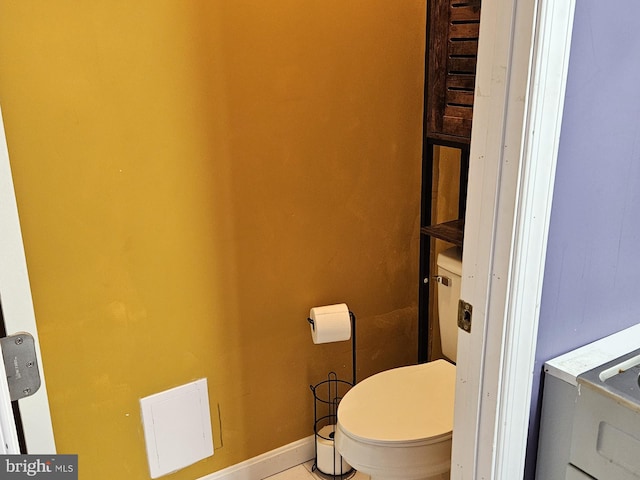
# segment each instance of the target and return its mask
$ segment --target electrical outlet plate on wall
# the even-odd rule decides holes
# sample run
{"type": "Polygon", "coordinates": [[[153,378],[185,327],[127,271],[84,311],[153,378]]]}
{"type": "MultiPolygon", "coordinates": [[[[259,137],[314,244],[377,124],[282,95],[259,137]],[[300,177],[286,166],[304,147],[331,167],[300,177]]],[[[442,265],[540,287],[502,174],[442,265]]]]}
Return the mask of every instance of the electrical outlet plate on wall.
{"type": "Polygon", "coordinates": [[[206,378],[140,399],[144,432],[151,478],[157,478],[190,465],[214,454],[208,394],[206,378]]]}

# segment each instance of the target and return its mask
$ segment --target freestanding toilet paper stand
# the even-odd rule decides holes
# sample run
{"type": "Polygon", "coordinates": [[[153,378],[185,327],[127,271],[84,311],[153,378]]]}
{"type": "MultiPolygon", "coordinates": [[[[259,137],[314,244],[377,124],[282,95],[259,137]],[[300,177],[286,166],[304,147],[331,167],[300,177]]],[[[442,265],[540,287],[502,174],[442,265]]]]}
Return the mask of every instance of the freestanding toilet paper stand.
{"type": "MultiPolygon", "coordinates": [[[[312,471],[319,471],[330,478],[343,480],[349,478],[355,474],[355,470],[345,461],[335,447],[334,437],[337,420],[337,411],[339,403],[350,388],[356,384],[356,318],[354,313],[349,311],[351,323],[352,357],[352,383],[338,379],[337,374],[333,371],[329,373],[327,379],[315,385],[311,385],[310,388],[314,396],[314,423],[315,445],[315,459],[312,471]]],[[[308,318],[308,322],[314,327],[314,319],[308,318]]]]}
{"type": "Polygon", "coordinates": [[[335,448],[334,434],[337,421],[337,409],[340,402],[346,393],[352,386],[348,381],[338,380],[336,372],[330,372],[327,379],[315,385],[310,386],[314,396],[314,423],[315,445],[315,459],[312,471],[317,470],[333,479],[345,479],[356,473],[335,448]]]}

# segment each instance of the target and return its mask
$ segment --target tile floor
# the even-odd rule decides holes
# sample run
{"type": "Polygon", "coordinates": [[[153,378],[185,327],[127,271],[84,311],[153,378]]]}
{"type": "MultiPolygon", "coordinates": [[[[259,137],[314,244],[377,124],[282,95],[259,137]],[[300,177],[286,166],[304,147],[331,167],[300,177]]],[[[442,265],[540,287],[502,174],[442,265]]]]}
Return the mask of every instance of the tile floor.
{"type": "MultiPolygon", "coordinates": [[[[268,480],[331,480],[333,477],[324,475],[319,472],[311,472],[314,461],[312,460],[300,465],[289,469],[272,476],[268,477],[268,480]]],[[[370,480],[369,476],[360,472],[356,472],[354,476],[349,480],[370,480]]]]}

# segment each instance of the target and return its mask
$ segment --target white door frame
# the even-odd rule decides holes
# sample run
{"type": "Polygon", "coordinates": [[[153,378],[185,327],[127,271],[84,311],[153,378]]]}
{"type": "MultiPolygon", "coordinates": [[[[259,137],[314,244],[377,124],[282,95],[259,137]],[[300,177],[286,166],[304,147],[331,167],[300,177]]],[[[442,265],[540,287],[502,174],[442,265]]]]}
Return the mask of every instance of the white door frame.
{"type": "Polygon", "coordinates": [[[7,378],[6,370],[4,362],[0,361],[0,454],[20,454],[20,448],[17,427],[11,402],[7,378]]]}
{"type": "MultiPolygon", "coordinates": [[[[4,129],[0,110],[0,295],[6,331],[8,335],[20,332],[28,332],[34,337],[41,378],[41,386],[35,394],[18,401],[27,450],[31,454],[45,454],[56,453],[42,360],[23,245],[4,129]]],[[[7,410],[7,397],[0,395],[0,424],[8,425],[14,420],[10,404],[7,410]]],[[[0,393],[5,390],[7,381],[3,366],[0,373],[0,393]]]]}
{"type": "Polygon", "coordinates": [[[461,298],[473,305],[471,334],[459,332],[457,378],[451,479],[483,479],[510,480],[522,478],[524,469],[539,313],[548,232],[568,65],[575,0],[539,0],[528,2],[513,0],[485,0],[482,6],[470,164],[461,298]]]}

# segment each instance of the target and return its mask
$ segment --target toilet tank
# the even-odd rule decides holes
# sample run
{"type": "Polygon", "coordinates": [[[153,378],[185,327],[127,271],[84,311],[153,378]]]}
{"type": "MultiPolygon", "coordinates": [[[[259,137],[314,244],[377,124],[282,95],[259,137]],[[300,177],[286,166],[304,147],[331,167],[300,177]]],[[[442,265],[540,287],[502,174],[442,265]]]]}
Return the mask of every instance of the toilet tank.
{"type": "Polygon", "coordinates": [[[442,351],[445,356],[455,363],[457,356],[457,339],[458,331],[457,322],[458,302],[460,298],[460,290],[462,270],[462,250],[458,247],[454,247],[446,250],[437,255],[437,284],[438,312],[442,351]]]}

